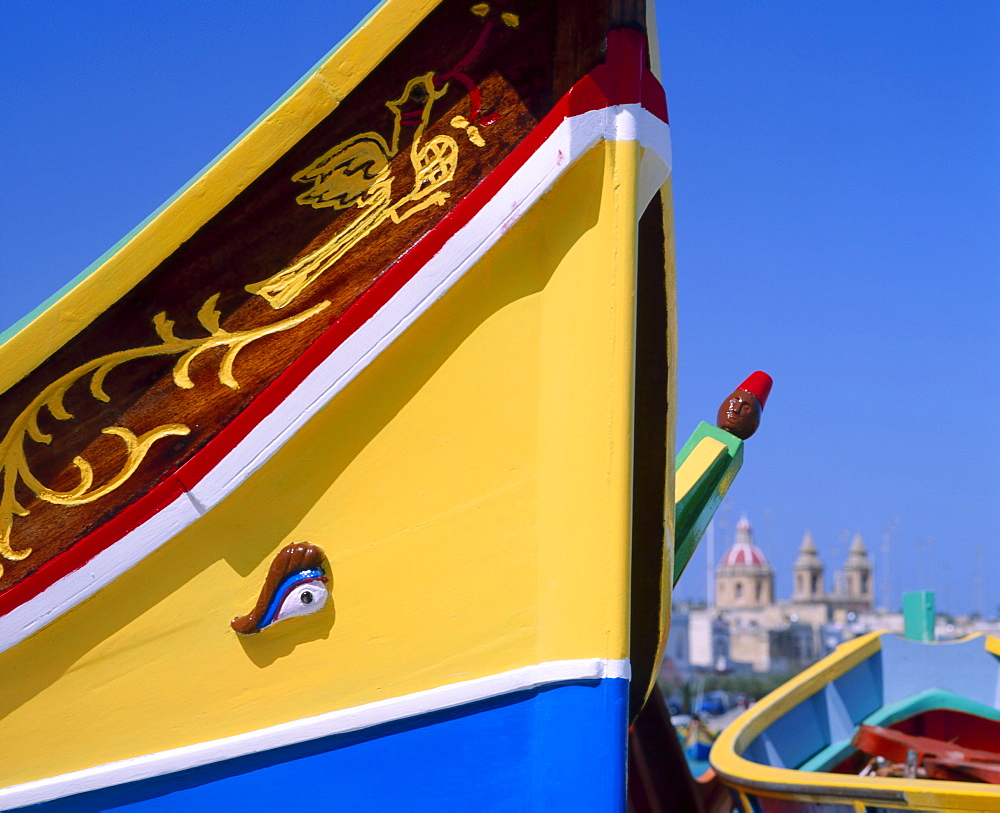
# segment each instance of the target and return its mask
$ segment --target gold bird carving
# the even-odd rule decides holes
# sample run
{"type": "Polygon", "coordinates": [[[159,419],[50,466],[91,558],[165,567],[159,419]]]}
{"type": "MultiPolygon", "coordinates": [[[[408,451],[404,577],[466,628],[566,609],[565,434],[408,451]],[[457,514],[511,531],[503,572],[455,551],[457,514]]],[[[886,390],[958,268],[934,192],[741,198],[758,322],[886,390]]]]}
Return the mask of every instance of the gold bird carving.
{"type": "Polygon", "coordinates": [[[322,155],[293,177],[293,181],[312,184],[312,188],[296,197],[298,203],[318,208],[344,209],[356,204],[359,198],[378,182],[388,177],[390,160],[398,154],[402,123],[417,124],[413,135],[412,150],[416,152],[428,123],[430,111],[434,102],[446,93],[447,85],[439,89],[434,87],[432,72],[413,78],[408,82],[399,98],[388,101],[386,105],[393,114],[393,130],[389,143],[377,132],[365,132],[345,140],[322,155]]]}
{"type": "MultiPolygon", "coordinates": [[[[347,209],[354,207],[362,212],[357,218],[318,247],[267,279],[247,286],[246,291],[262,296],[276,310],[287,306],[321,275],[386,220],[399,223],[429,206],[442,205],[449,196],[439,188],[453,181],[458,162],[458,143],[449,135],[437,135],[424,143],[423,138],[434,102],[447,93],[448,83],[437,86],[433,71],[409,80],[400,96],[385,103],[393,114],[393,131],[388,143],[380,134],[370,131],[356,135],[336,145],[294,176],[293,181],[312,184],[311,188],[297,196],[297,203],[315,208],[347,209]],[[391,161],[398,154],[402,125],[414,126],[409,156],[414,174],[413,187],[393,203],[391,161]]],[[[485,144],[480,137],[477,146],[485,144]]]]}

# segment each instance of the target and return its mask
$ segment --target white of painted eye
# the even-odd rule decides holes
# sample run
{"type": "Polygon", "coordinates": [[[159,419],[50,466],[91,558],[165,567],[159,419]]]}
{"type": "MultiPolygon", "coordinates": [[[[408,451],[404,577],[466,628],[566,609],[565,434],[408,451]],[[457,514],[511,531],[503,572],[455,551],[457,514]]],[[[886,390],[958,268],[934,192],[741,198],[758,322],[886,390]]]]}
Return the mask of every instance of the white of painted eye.
{"type": "Polygon", "coordinates": [[[326,585],[322,581],[310,580],[297,585],[291,589],[280,605],[272,623],[293,617],[315,613],[323,608],[329,596],[329,592],[326,585]]]}

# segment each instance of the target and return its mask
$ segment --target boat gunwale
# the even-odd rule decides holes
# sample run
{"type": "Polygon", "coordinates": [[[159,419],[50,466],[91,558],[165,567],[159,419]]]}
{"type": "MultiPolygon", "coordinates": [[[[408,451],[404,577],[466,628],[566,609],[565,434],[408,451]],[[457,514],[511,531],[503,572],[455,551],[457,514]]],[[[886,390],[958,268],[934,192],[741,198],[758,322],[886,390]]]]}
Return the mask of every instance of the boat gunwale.
{"type": "MultiPolygon", "coordinates": [[[[1000,786],[935,779],[928,788],[928,780],[882,777],[877,788],[865,777],[825,772],[804,772],[794,768],[781,768],[751,761],[742,756],[753,740],[789,710],[821,691],[829,684],[881,650],[881,637],[894,634],[884,630],[870,633],[840,645],[835,651],[769,694],[741,715],[719,734],[710,755],[711,765],[724,782],[740,789],[778,798],[808,799],[813,802],[842,802],[846,799],[867,802],[893,802],[906,805],[921,805],[943,810],[942,803],[955,810],[1000,810],[1000,786]],[[981,806],[988,798],[993,802],[988,809],[981,806]]],[[[934,645],[946,646],[982,638],[985,651],[1000,658],[1000,639],[981,633],[975,633],[956,641],[940,642],[934,645]]]]}

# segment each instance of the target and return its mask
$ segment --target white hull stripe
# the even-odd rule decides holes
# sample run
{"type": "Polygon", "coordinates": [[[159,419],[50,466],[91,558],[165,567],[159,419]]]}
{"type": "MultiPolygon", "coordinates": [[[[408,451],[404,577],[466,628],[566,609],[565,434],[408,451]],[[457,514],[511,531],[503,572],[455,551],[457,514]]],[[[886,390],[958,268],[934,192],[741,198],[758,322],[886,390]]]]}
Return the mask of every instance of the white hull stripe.
{"type": "Polygon", "coordinates": [[[555,684],[606,679],[630,679],[630,668],[628,660],[579,659],[545,662],[505,672],[290,722],[252,732],[146,755],[57,776],[0,789],[0,810],[45,802],[77,794],[165,775],[222,761],[337,734],[352,732],[395,721],[463,706],[480,701],[555,684]]]}
{"type": "Polygon", "coordinates": [[[640,168],[638,203],[640,212],[670,174],[669,126],[637,103],[594,110],[565,119],[504,185],[379,311],[347,338],[209,472],[188,491],[82,566],[0,618],[0,652],[13,646],[106,585],[133,566],[224,499],[264,463],[384,349],[460,279],[534,203],[544,195],[572,163],[600,141],[636,141],[646,150],[640,168]]]}

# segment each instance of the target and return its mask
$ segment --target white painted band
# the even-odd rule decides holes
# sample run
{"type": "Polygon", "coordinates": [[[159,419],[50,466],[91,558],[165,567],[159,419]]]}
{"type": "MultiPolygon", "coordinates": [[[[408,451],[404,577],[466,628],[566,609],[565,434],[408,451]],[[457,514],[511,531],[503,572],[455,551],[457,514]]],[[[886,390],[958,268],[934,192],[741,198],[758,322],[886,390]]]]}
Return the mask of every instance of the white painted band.
{"type": "Polygon", "coordinates": [[[545,662],[505,672],[302,719],[247,733],[137,757],[70,773],[0,789],[0,809],[5,810],[173,773],[259,752],[457,707],[513,693],[565,682],[631,678],[628,660],[579,659],[545,662]]]}
{"type": "Polygon", "coordinates": [[[543,196],[574,161],[600,141],[637,141],[645,149],[636,201],[641,211],[670,174],[669,126],[637,103],[591,111],[565,119],[509,180],[378,312],[343,342],[191,490],[85,564],[0,618],[0,652],[13,646],[106,585],[224,499],[264,463],[383,350],[463,276],[535,202],[543,196]]]}

